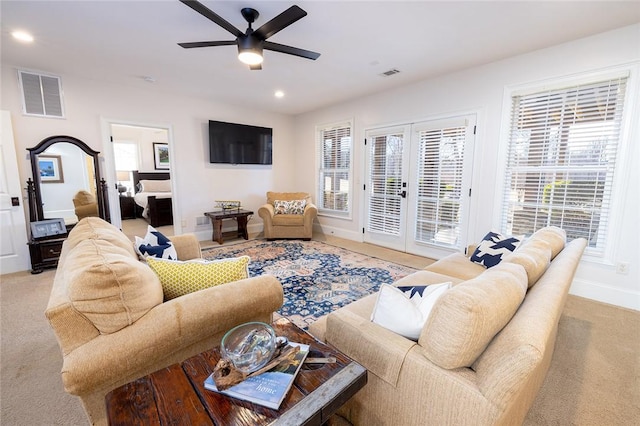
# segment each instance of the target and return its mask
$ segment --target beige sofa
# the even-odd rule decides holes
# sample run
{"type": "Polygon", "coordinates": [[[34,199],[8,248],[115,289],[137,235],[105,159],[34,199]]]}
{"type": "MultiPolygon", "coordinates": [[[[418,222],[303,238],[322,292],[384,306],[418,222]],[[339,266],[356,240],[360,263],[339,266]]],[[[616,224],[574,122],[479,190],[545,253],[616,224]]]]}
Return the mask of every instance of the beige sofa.
{"type": "Polygon", "coordinates": [[[317,207],[311,202],[311,197],[308,193],[300,192],[270,192],[267,192],[267,202],[259,208],[258,213],[263,220],[265,238],[269,239],[292,238],[308,240],[312,238],[313,228],[313,222],[317,214],[317,207]],[[306,204],[303,214],[276,214],[274,207],[276,200],[286,201],[301,200],[305,200],[306,204]]]}
{"type": "MultiPolygon", "coordinates": [[[[239,324],[250,321],[271,322],[273,312],[283,304],[283,291],[278,279],[268,275],[246,279],[198,291],[164,302],[160,280],[147,265],[139,261],[132,242],[115,227],[99,218],[84,218],[73,229],[64,243],[46,312],[46,316],[56,336],[63,355],[62,378],[65,390],[69,393],[80,397],[92,424],[106,424],[104,397],[110,390],[208,349],[217,345],[226,331],[239,324]]],[[[200,257],[200,245],[193,234],[171,237],[179,259],[184,260],[200,257]]]]}
{"type": "Polygon", "coordinates": [[[558,324],[570,285],[586,244],[585,239],[576,239],[565,245],[565,232],[557,228],[546,228],[539,231],[496,266],[488,269],[471,262],[464,254],[454,254],[400,280],[395,285],[423,285],[450,281],[455,285],[437,300],[417,341],[409,340],[369,321],[378,296],[371,295],[329,314],[310,326],[311,333],[333,345],[366,367],[369,372],[367,385],[338,412],[341,420],[357,425],[517,425],[522,423],[544,380],[552,358],[558,324]]]}

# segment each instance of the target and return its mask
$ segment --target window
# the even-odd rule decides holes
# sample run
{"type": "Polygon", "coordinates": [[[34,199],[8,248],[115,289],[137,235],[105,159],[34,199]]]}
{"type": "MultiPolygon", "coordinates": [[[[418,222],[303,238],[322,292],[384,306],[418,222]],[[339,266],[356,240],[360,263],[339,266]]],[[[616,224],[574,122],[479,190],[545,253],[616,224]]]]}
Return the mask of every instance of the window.
{"type": "Polygon", "coordinates": [[[135,192],[133,188],[133,176],[131,175],[131,171],[139,169],[138,153],[139,149],[137,142],[130,142],[120,141],[113,143],[114,155],[114,160],[118,183],[129,192],[135,192]]]}
{"type": "Polygon", "coordinates": [[[352,124],[350,121],[334,125],[317,128],[317,162],[318,166],[317,181],[317,205],[320,213],[348,216],[350,211],[351,167],[352,139],[352,124]]]}
{"type": "Polygon", "coordinates": [[[621,131],[627,77],[619,77],[559,89],[539,91],[535,93],[513,95],[502,211],[502,224],[507,233],[529,235],[541,228],[550,225],[561,227],[566,231],[568,240],[582,237],[587,239],[589,253],[602,256],[604,252],[610,215],[611,195],[621,131]]]}

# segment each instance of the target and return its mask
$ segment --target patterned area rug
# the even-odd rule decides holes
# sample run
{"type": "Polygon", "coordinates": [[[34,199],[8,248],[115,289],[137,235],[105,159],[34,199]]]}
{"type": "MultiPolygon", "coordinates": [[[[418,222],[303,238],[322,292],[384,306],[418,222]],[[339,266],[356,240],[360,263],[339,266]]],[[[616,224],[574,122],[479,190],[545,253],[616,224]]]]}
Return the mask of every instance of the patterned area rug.
{"type": "Polygon", "coordinates": [[[415,271],[415,269],[371,257],[316,241],[295,241],[285,240],[270,242],[263,240],[253,240],[233,245],[203,250],[203,257],[210,260],[247,255],[252,259],[249,265],[250,276],[269,274],[276,276],[284,287],[284,304],[278,313],[288,318],[302,328],[306,328],[318,318],[351,302],[377,291],[382,283],[390,284],[415,271]]]}

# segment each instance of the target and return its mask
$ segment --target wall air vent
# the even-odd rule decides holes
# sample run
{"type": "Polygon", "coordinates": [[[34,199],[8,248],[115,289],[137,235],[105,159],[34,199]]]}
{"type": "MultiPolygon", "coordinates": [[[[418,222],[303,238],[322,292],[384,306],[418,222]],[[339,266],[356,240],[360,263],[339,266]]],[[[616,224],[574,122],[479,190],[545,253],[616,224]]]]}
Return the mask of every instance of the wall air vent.
{"type": "Polygon", "coordinates": [[[380,75],[384,77],[388,77],[396,74],[400,72],[398,69],[391,69],[389,70],[384,72],[380,74],[380,75]]]}
{"type": "Polygon", "coordinates": [[[23,105],[23,114],[28,115],[53,118],[64,118],[64,113],[62,99],[62,92],[60,77],[19,70],[18,74],[22,97],[23,105]]]}

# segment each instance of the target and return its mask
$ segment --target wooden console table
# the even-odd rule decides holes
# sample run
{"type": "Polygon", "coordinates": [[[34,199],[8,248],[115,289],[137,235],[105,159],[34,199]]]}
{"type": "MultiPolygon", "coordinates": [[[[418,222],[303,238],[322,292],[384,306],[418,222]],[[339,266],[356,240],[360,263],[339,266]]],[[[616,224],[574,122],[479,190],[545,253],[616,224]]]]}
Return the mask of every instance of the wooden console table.
{"type": "Polygon", "coordinates": [[[336,357],[337,362],[329,364],[307,364],[303,365],[279,410],[274,410],[207,390],[203,383],[212,372],[220,357],[219,347],[202,353],[113,390],[105,398],[109,425],[158,425],[179,424],[257,426],[266,425],[322,425],[349,399],[367,383],[367,370],[336,349],[326,345],[285,318],[281,318],[273,323],[277,335],[286,336],[289,340],[310,345],[309,357],[336,357]]]}
{"type": "Polygon", "coordinates": [[[211,212],[206,212],[205,216],[210,218],[213,227],[212,238],[213,241],[217,241],[219,244],[223,244],[222,220],[227,219],[233,219],[237,221],[237,236],[248,240],[247,223],[250,215],[254,215],[252,211],[237,209],[230,209],[211,212]]]}

